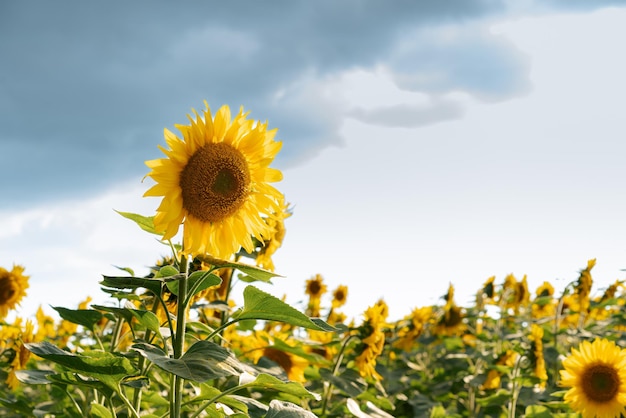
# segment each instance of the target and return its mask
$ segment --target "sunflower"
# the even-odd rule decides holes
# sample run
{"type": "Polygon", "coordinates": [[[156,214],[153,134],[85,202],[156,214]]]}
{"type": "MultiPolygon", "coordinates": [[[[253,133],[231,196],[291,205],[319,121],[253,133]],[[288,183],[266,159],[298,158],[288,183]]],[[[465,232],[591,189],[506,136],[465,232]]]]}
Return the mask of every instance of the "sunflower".
{"type": "Polygon", "coordinates": [[[26,290],[29,286],[28,280],[29,276],[23,275],[24,267],[15,265],[10,272],[0,266],[0,319],[5,318],[10,310],[15,309],[19,304],[24,296],[26,296],[26,290]]]}
{"type": "Polygon", "coordinates": [[[183,140],[165,128],[164,134],[169,150],[159,146],[167,158],[145,161],[151,172],[147,175],[157,182],[143,196],[164,196],[154,218],[155,229],[162,232],[164,241],[176,236],[183,223],[183,251],[187,254],[209,254],[216,257],[228,258],[242,247],[250,254],[254,251],[253,237],[260,242],[271,236],[271,228],[266,220],[281,212],[280,202],[282,194],[268,183],[282,180],[282,172],[269,166],[283,144],[274,140],[276,129],[267,131],[267,123],[256,122],[247,119],[248,113],[243,113],[243,108],[232,120],[229,106],[222,106],[213,117],[206,101],[206,109],[201,117],[194,109],[195,119],[190,116],[190,125],[176,125],[182,134],[183,140]]]}
{"type": "Polygon", "coordinates": [[[275,266],[272,259],[273,254],[281,247],[286,234],[286,229],[284,223],[285,219],[291,216],[291,211],[285,202],[282,196],[279,202],[281,209],[274,217],[265,218],[271,230],[270,235],[265,240],[256,257],[256,262],[257,266],[270,271],[275,271],[275,266]]]}
{"type": "Polygon", "coordinates": [[[564,370],[560,370],[561,386],[570,387],[564,397],[565,402],[585,418],[598,418],[619,417],[621,413],[626,415],[626,352],[614,343],[604,339],[597,339],[592,342],[584,341],[579,345],[578,349],[573,348],[571,353],[563,362],[564,370]]]}
{"type": "Polygon", "coordinates": [[[541,381],[538,385],[539,388],[544,389],[548,378],[543,350],[543,339],[544,331],[542,327],[536,324],[531,324],[531,333],[529,338],[531,342],[531,352],[529,356],[531,360],[535,376],[541,381]]]}
{"type": "Polygon", "coordinates": [[[6,381],[7,386],[14,391],[18,387],[19,381],[16,376],[16,372],[25,368],[26,364],[30,358],[31,352],[25,347],[24,343],[30,343],[34,341],[34,325],[31,320],[27,320],[24,328],[22,329],[18,339],[14,343],[14,348],[15,354],[9,367],[9,372],[6,381]]]}
{"type": "Polygon", "coordinates": [[[359,353],[355,360],[355,364],[362,377],[372,376],[376,381],[383,378],[375,369],[377,359],[383,352],[385,340],[385,335],[382,328],[385,324],[387,313],[387,306],[381,300],[366,310],[364,314],[365,319],[362,325],[358,329],[358,335],[361,340],[355,351],[359,353]]]}
{"type": "Polygon", "coordinates": [[[344,285],[340,285],[333,291],[332,296],[332,307],[334,308],[338,308],[346,304],[348,292],[348,287],[344,285]]]}

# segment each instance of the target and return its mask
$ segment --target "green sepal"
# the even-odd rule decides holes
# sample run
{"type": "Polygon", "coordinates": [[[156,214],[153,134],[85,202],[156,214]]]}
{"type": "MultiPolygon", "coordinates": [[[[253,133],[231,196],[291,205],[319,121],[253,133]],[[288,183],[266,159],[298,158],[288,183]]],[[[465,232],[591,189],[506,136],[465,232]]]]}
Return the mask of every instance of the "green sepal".
{"type": "Polygon", "coordinates": [[[244,301],[244,307],[232,316],[238,320],[251,319],[270,320],[282,322],[309,329],[329,332],[338,330],[319,318],[310,318],[281,300],[249,284],[243,291],[244,301]]]}
{"type": "Polygon", "coordinates": [[[154,216],[147,217],[142,215],[137,214],[128,212],[122,212],[116,210],[116,212],[124,217],[133,221],[143,230],[150,233],[157,235],[163,235],[163,232],[157,231],[154,225],[154,216]]]}

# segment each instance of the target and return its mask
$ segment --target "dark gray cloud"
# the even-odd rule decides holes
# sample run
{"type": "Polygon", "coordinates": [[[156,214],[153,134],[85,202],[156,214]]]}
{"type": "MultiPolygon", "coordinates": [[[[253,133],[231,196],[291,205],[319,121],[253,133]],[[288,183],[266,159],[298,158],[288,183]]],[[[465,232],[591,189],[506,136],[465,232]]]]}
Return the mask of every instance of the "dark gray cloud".
{"type": "Polygon", "coordinates": [[[225,103],[237,108],[243,104],[255,119],[268,120],[271,127],[278,127],[284,146],[276,165],[284,167],[316,154],[322,148],[341,141],[337,132],[346,113],[330,98],[317,98],[303,79],[320,80],[353,68],[371,68],[382,63],[390,67],[400,88],[441,92],[453,89],[466,90],[480,98],[503,99],[519,93],[525,82],[526,69],[514,52],[482,33],[450,45],[426,45],[428,28],[467,22],[505,12],[501,3],[487,0],[434,2],[398,1],[302,1],[284,0],[267,3],[257,1],[184,3],[144,1],[122,2],[3,2],[0,6],[0,138],[3,151],[0,178],[3,196],[12,195],[12,200],[3,199],[0,209],[9,209],[56,198],[91,193],[130,177],[141,178],[147,171],[142,161],[161,156],[155,145],[163,143],[162,128],[185,122],[191,107],[202,108],[205,98],[214,109],[225,103]],[[444,75],[437,83],[420,83],[419,75],[427,73],[444,75]]]}

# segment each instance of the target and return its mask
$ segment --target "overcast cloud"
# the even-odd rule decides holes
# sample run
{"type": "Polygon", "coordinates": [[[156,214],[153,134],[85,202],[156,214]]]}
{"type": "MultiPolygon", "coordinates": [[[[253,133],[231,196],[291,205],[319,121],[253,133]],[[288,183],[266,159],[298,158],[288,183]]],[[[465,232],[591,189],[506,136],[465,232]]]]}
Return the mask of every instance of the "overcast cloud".
{"type": "Polygon", "coordinates": [[[279,138],[285,145],[276,165],[283,169],[315,156],[322,148],[343,143],[339,131],[346,116],[385,126],[415,126],[463,116],[463,106],[446,95],[462,91],[481,101],[505,100],[528,92],[528,62],[524,55],[485,28],[483,23],[512,9],[506,2],[457,0],[444,2],[323,1],[213,2],[178,4],[146,1],[94,3],[68,2],[3,2],[0,8],[0,138],[5,158],[0,166],[3,194],[13,198],[3,200],[0,210],[12,210],[52,200],[93,194],[134,176],[141,178],[147,171],[142,161],[160,156],[156,144],[163,143],[162,128],[185,122],[191,108],[202,108],[205,98],[214,109],[225,103],[237,108],[243,104],[254,119],[269,120],[271,127],[279,127],[279,138]],[[327,87],[345,72],[360,69],[385,68],[400,89],[428,94],[429,100],[415,109],[351,109],[327,87]]]}

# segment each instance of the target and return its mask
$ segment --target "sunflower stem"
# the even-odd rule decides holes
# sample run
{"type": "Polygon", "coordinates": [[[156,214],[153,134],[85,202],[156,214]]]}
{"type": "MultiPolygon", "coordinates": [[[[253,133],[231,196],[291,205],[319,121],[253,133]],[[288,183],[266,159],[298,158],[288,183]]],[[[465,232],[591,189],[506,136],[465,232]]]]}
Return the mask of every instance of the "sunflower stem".
{"type": "MultiPolygon", "coordinates": [[[[188,287],[188,279],[187,270],[188,262],[187,257],[183,255],[181,258],[180,268],[183,278],[179,280],[178,295],[178,299],[176,325],[176,332],[174,338],[173,354],[176,359],[182,357],[184,348],[186,321],[186,303],[188,287]]],[[[174,376],[173,383],[173,394],[170,417],[174,418],[180,418],[184,380],[178,376],[174,376]]]]}

